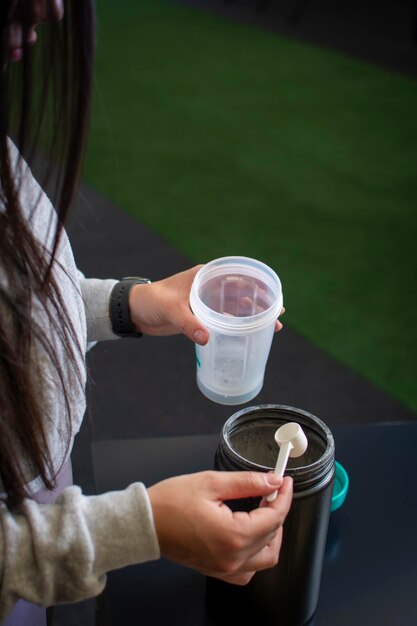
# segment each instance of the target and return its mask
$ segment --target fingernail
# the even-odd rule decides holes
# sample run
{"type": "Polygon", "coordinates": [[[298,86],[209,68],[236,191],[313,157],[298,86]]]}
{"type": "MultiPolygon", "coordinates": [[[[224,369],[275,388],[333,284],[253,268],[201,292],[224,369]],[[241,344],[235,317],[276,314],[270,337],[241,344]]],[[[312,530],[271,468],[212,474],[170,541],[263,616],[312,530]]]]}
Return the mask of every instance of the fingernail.
{"type": "Polygon", "coordinates": [[[200,330],[196,330],[193,336],[194,342],[198,344],[202,344],[206,343],[207,339],[207,335],[204,331],[200,330]]]}
{"type": "Polygon", "coordinates": [[[268,483],[272,486],[276,486],[281,484],[282,480],[283,479],[279,476],[273,473],[271,473],[267,475],[267,479],[268,483]]]}

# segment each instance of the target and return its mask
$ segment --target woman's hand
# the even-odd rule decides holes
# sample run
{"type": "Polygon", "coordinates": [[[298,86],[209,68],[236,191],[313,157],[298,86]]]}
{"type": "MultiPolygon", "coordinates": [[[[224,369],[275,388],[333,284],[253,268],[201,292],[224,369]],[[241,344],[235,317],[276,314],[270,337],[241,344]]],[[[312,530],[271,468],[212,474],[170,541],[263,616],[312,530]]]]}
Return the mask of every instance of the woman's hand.
{"type": "MultiPolygon", "coordinates": [[[[174,275],[166,279],[149,284],[142,284],[134,285],[130,292],[129,303],[131,320],[139,331],[145,334],[162,336],[182,333],[194,342],[203,346],[209,341],[209,334],[207,328],[199,322],[193,314],[189,306],[189,297],[191,288],[195,275],[202,265],[197,265],[190,269],[174,275]]],[[[277,319],[275,331],[281,330],[282,325],[277,319]]]]}
{"type": "Polygon", "coordinates": [[[156,484],[148,489],[153,511],[157,534],[162,555],[207,575],[240,585],[247,584],[256,571],[272,567],[277,563],[282,540],[282,527],[292,501],[292,479],[287,477],[283,480],[272,473],[242,472],[224,472],[207,471],[171,478],[156,484]],[[234,512],[225,504],[225,500],[238,499],[247,497],[262,497],[261,507],[248,512],[234,512]],[[266,502],[265,497],[279,488],[279,496],[271,503],[266,502]]]}
{"type": "Polygon", "coordinates": [[[163,336],[182,333],[197,344],[204,345],[208,342],[209,335],[207,329],[194,316],[189,306],[189,296],[194,277],[202,265],[198,265],[190,269],[154,283],[134,285],[130,293],[129,303],[131,319],[139,331],[145,334],[163,336]]]}

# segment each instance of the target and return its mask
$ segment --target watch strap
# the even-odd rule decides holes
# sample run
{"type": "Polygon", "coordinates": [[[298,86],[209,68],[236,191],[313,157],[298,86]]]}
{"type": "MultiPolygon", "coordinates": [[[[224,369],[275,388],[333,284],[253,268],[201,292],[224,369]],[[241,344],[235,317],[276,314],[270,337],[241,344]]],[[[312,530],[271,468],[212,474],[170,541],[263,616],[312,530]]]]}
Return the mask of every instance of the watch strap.
{"type": "Polygon", "coordinates": [[[113,287],[110,298],[110,316],[113,332],[120,337],[134,337],[139,338],[143,334],[137,330],[130,317],[129,300],[130,291],[135,284],[142,284],[151,282],[148,278],[136,277],[124,277],[113,287]]]}

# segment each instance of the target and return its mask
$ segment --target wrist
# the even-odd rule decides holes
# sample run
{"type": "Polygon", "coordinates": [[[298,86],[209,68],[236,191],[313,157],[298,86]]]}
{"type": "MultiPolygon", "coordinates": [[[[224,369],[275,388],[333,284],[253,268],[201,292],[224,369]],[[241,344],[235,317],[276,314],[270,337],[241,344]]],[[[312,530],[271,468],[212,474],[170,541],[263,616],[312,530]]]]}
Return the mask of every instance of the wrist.
{"type": "Polygon", "coordinates": [[[149,288],[150,281],[149,283],[137,283],[132,286],[130,290],[128,301],[130,319],[136,330],[138,332],[142,334],[141,326],[143,321],[140,318],[140,313],[143,309],[144,291],[149,288]]]}

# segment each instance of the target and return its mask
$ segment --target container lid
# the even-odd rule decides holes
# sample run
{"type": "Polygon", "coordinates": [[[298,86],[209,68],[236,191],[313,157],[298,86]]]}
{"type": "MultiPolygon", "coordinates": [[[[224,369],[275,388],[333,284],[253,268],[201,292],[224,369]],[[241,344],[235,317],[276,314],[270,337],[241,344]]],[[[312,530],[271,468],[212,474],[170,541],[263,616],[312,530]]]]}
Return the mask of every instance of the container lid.
{"type": "Polygon", "coordinates": [[[234,469],[251,469],[257,471],[268,471],[274,468],[276,462],[278,447],[274,439],[275,430],[286,422],[295,421],[301,425],[309,441],[308,454],[298,459],[290,459],[286,472],[294,481],[294,497],[304,497],[326,487],[333,479],[335,473],[334,444],[333,436],[327,425],[314,415],[301,409],[285,405],[263,404],[242,409],[227,419],[222,428],[220,443],[222,455],[234,469]]]}
{"type": "MultiPolygon", "coordinates": [[[[193,312],[202,322],[219,331],[229,334],[237,334],[254,332],[270,325],[276,320],[280,313],[283,305],[283,296],[281,282],[275,271],[261,261],[243,256],[228,256],[213,260],[202,266],[195,276],[190,293],[190,306],[193,312]],[[253,310],[247,313],[241,312],[237,313],[223,306],[227,301],[227,285],[231,290],[236,289],[236,284],[240,284],[243,290],[250,288],[255,292],[248,294],[240,300],[252,302],[253,310]]],[[[231,300],[237,300],[235,295],[231,300]]]]}
{"type": "Polygon", "coordinates": [[[335,511],[342,506],[346,498],[349,486],[349,478],[348,474],[343,466],[339,462],[335,461],[335,476],[332,499],[331,506],[331,512],[335,511]]]}

